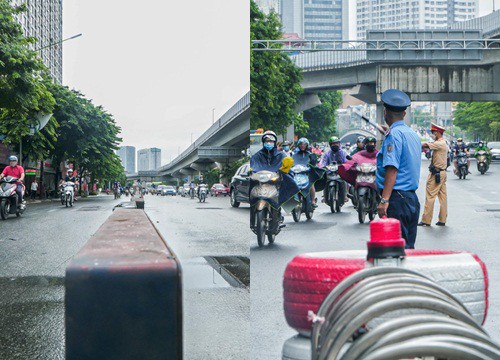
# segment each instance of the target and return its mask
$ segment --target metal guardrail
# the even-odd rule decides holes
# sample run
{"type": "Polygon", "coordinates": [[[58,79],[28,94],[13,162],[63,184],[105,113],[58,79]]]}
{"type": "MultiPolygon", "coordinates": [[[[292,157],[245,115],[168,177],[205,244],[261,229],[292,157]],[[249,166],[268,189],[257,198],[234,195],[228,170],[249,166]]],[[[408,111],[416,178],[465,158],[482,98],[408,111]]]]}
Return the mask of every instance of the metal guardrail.
{"type": "Polygon", "coordinates": [[[474,319],[463,304],[453,295],[430,279],[416,272],[402,268],[381,266],[366,269],[355,273],[342,281],[324,300],[317,314],[312,335],[312,360],[336,359],[343,360],[371,360],[394,359],[433,356],[440,358],[500,359],[500,348],[474,319]],[[384,321],[363,334],[363,327],[382,317],[384,321]]]}
{"type": "Polygon", "coordinates": [[[250,107],[250,92],[248,92],[239,100],[227,111],[206,131],[197,139],[185,150],[178,156],[169,163],[159,168],[159,172],[167,170],[171,168],[181,161],[190,154],[197,148],[204,144],[207,140],[223,127],[225,126],[235,118],[250,107]]]}

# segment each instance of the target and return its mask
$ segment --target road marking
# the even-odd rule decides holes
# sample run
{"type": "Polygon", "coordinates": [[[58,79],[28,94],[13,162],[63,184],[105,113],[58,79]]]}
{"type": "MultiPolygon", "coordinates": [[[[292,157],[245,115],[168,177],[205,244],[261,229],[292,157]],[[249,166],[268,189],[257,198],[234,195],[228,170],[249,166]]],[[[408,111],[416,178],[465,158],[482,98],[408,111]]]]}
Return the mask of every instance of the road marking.
{"type": "Polygon", "coordinates": [[[46,211],[48,212],[53,212],[57,210],[58,209],[52,209],[50,210],[46,211]]]}

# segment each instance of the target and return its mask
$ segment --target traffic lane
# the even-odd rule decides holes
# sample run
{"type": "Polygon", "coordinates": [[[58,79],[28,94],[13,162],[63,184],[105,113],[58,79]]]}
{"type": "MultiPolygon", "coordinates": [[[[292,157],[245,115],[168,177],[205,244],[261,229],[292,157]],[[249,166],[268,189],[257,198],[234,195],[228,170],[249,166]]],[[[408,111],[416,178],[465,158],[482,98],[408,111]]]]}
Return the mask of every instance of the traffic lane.
{"type": "Polygon", "coordinates": [[[124,200],[115,200],[110,196],[98,196],[89,198],[80,198],[72,208],[67,208],[58,202],[29,204],[25,213],[19,218],[11,217],[0,223],[1,228],[0,249],[4,258],[0,265],[0,276],[54,275],[63,276],[66,264],[78,251],[107,218],[112,212],[113,207],[124,200]]]}
{"type": "MultiPolygon", "coordinates": [[[[250,243],[251,251],[251,337],[260,341],[252,344],[252,359],[280,359],[282,343],[296,333],[286,323],[283,313],[282,282],[284,271],[288,262],[300,253],[340,250],[361,249],[366,251],[366,242],[369,238],[369,224],[358,224],[357,213],[349,202],[339,214],[331,214],[325,204],[320,204],[311,222],[294,223],[290,215],[285,217],[286,228],[277,236],[275,244],[258,249],[255,235],[250,243]]],[[[485,327],[496,341],[500,341],[500,336],[494,330],[499,328],[500,298],[500,265],[497,258],[500,248],[500,244],[495,240],[500,231],[498,217],[499,213],[483,211],[489,207],[494,208],[500,201],[500,197],[497,191],[500,178],[500,164],[493,164],[489,176],[473,174],[466,180],[455,181],[450,168],[448,187],[449,222],[446,227],[418,228],[416,248],[462,250],[471,251],[478,254],[488,268],[490,283],[490,308],[485,327]]],[[[418,192],[422,212],[425,199],[425,183],[428,172],[429,161],[422,161],[420,188],[418,192]]],[[[437,221],[438,202],[436,199],[434,221],[437,221]]]]}
{"type": "Polygon", "coordinates": [[[99,196],[79,200],[72,209],[63,207],[58,202],[29,204],[27,210],[21,218],[11,218],[1,223],[2,236],[0,243],[0,250],[4,254],[0,263],[0,321],[2,328],[0,335],[0,359],[64,359],[64,271],[69,260],[80,249],[111,213],[113,206],[120,202],[106,196],[99,196]]]}
{"type": "Polygon", "coordinates": [[[196,199],[178,196],[163,196],[147,195],[145,199],[145,209],[148,215],[165,239],[182,261],[195,257],[232,255],[237,256],[249,256],[248,242],[252,235],[246,231],[249,226],[249,205],[242,204],[239,208],[231,208],[228,197],[208,197],[205,203],[201,203],[196,199]]]}
{"type": "Polygon", "coordinates": [[[248,242],[251,235],[245,232],[248,226],[249,207],[242,204],[240,208],[232,208],[229,203],[229,197],[208,197],[205,203],[201,203],[196,199],[184,198],[180,196],[162,196],[147,195],[145,199],[145,210],[168,244],[180,259],[183,275],[184,333],[184,358],[189,359],[248,359],[250,353],[249,320],[250,292],[248,288],[233,287],[206,261],[205,257],[222,256],[249,256],[248,242]]]}

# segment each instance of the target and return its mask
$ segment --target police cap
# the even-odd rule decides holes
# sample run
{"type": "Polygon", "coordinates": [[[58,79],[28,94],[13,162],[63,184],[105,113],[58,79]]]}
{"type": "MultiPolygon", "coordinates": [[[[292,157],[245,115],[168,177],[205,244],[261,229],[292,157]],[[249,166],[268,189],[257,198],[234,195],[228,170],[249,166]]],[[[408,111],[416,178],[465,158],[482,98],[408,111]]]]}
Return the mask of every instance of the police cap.
{"type": "Polygon", "coordinates": [[[400,112],[405,111],[407,107],[411,105],[411,101],[407,94],[399,90],[395,89],[388,89],[381,94],[381,99],[385,107],[389,110],[395,112],[400,112]]]}

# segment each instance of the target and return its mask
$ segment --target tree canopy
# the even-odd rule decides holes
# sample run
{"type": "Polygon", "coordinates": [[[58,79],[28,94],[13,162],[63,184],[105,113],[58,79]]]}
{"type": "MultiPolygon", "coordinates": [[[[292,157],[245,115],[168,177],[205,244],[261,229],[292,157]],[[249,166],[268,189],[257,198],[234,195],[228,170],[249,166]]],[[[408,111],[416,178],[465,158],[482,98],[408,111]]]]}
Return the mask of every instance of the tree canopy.
{"type": "MultiPolygon", "coordinates": [[[[300,125],[300,119],[295,110],[298,97],[303,91],[300,85],[301,77],[301,72],[292,62],[287,54],[279,51],[251,51],[250,79],[251,83],[251,108],[250,112],[252,129],[262,128],[283,134],[288,126],[297,121],[300,125]]],[[[281,39],[282,33],[278,15],[272,12],[267,15],[263,13],[255,2],[251,0],[250,23],[250,34],[251,40],[273,39],[281,39]]]]}
{"type": "Polygon", "coordinates": [[[308,125],[305,131],[297,131],[299,136],[308,138],[312,142],[316,142],[327,141],[328,138],[333,135],[337,135],[336,120],[336,111],[342,101],[342,95],[340,91],[331,91],[318,94],[322,104],[304,112],[303,117],[305,121],[308,125]]]}
{"type": "Polygon", "coordinates": [[[500,140],[500,102],[474,102],[470,103],[459,103],[454,114],[454,125],[458,126],[465,131],[475,140],[497,141],[500,140]]]}
{"type": "MultiPolygon", "coordinates": [[[[11,6],[8,0],[0,0],[0,133],[4,138],[4,143],[16,146],[22,137],[26,137],[30,133],[30,129],[36,124],[36,118],[38,114],[50,114],[54,104],[54,99],[46,87],[44,80],[48,75],[45,66],[34,50],[30,49],[30,45],[35,44],[36,39],[24,37],[21,26],[14,17],[26,9],[24,5],[15,7],[11,6]]],[[[53,146],[55,130],[58,124],[52,119],[43,130],[26,140],[25,154],[37,157],[44,157],[53,146]]]]}

